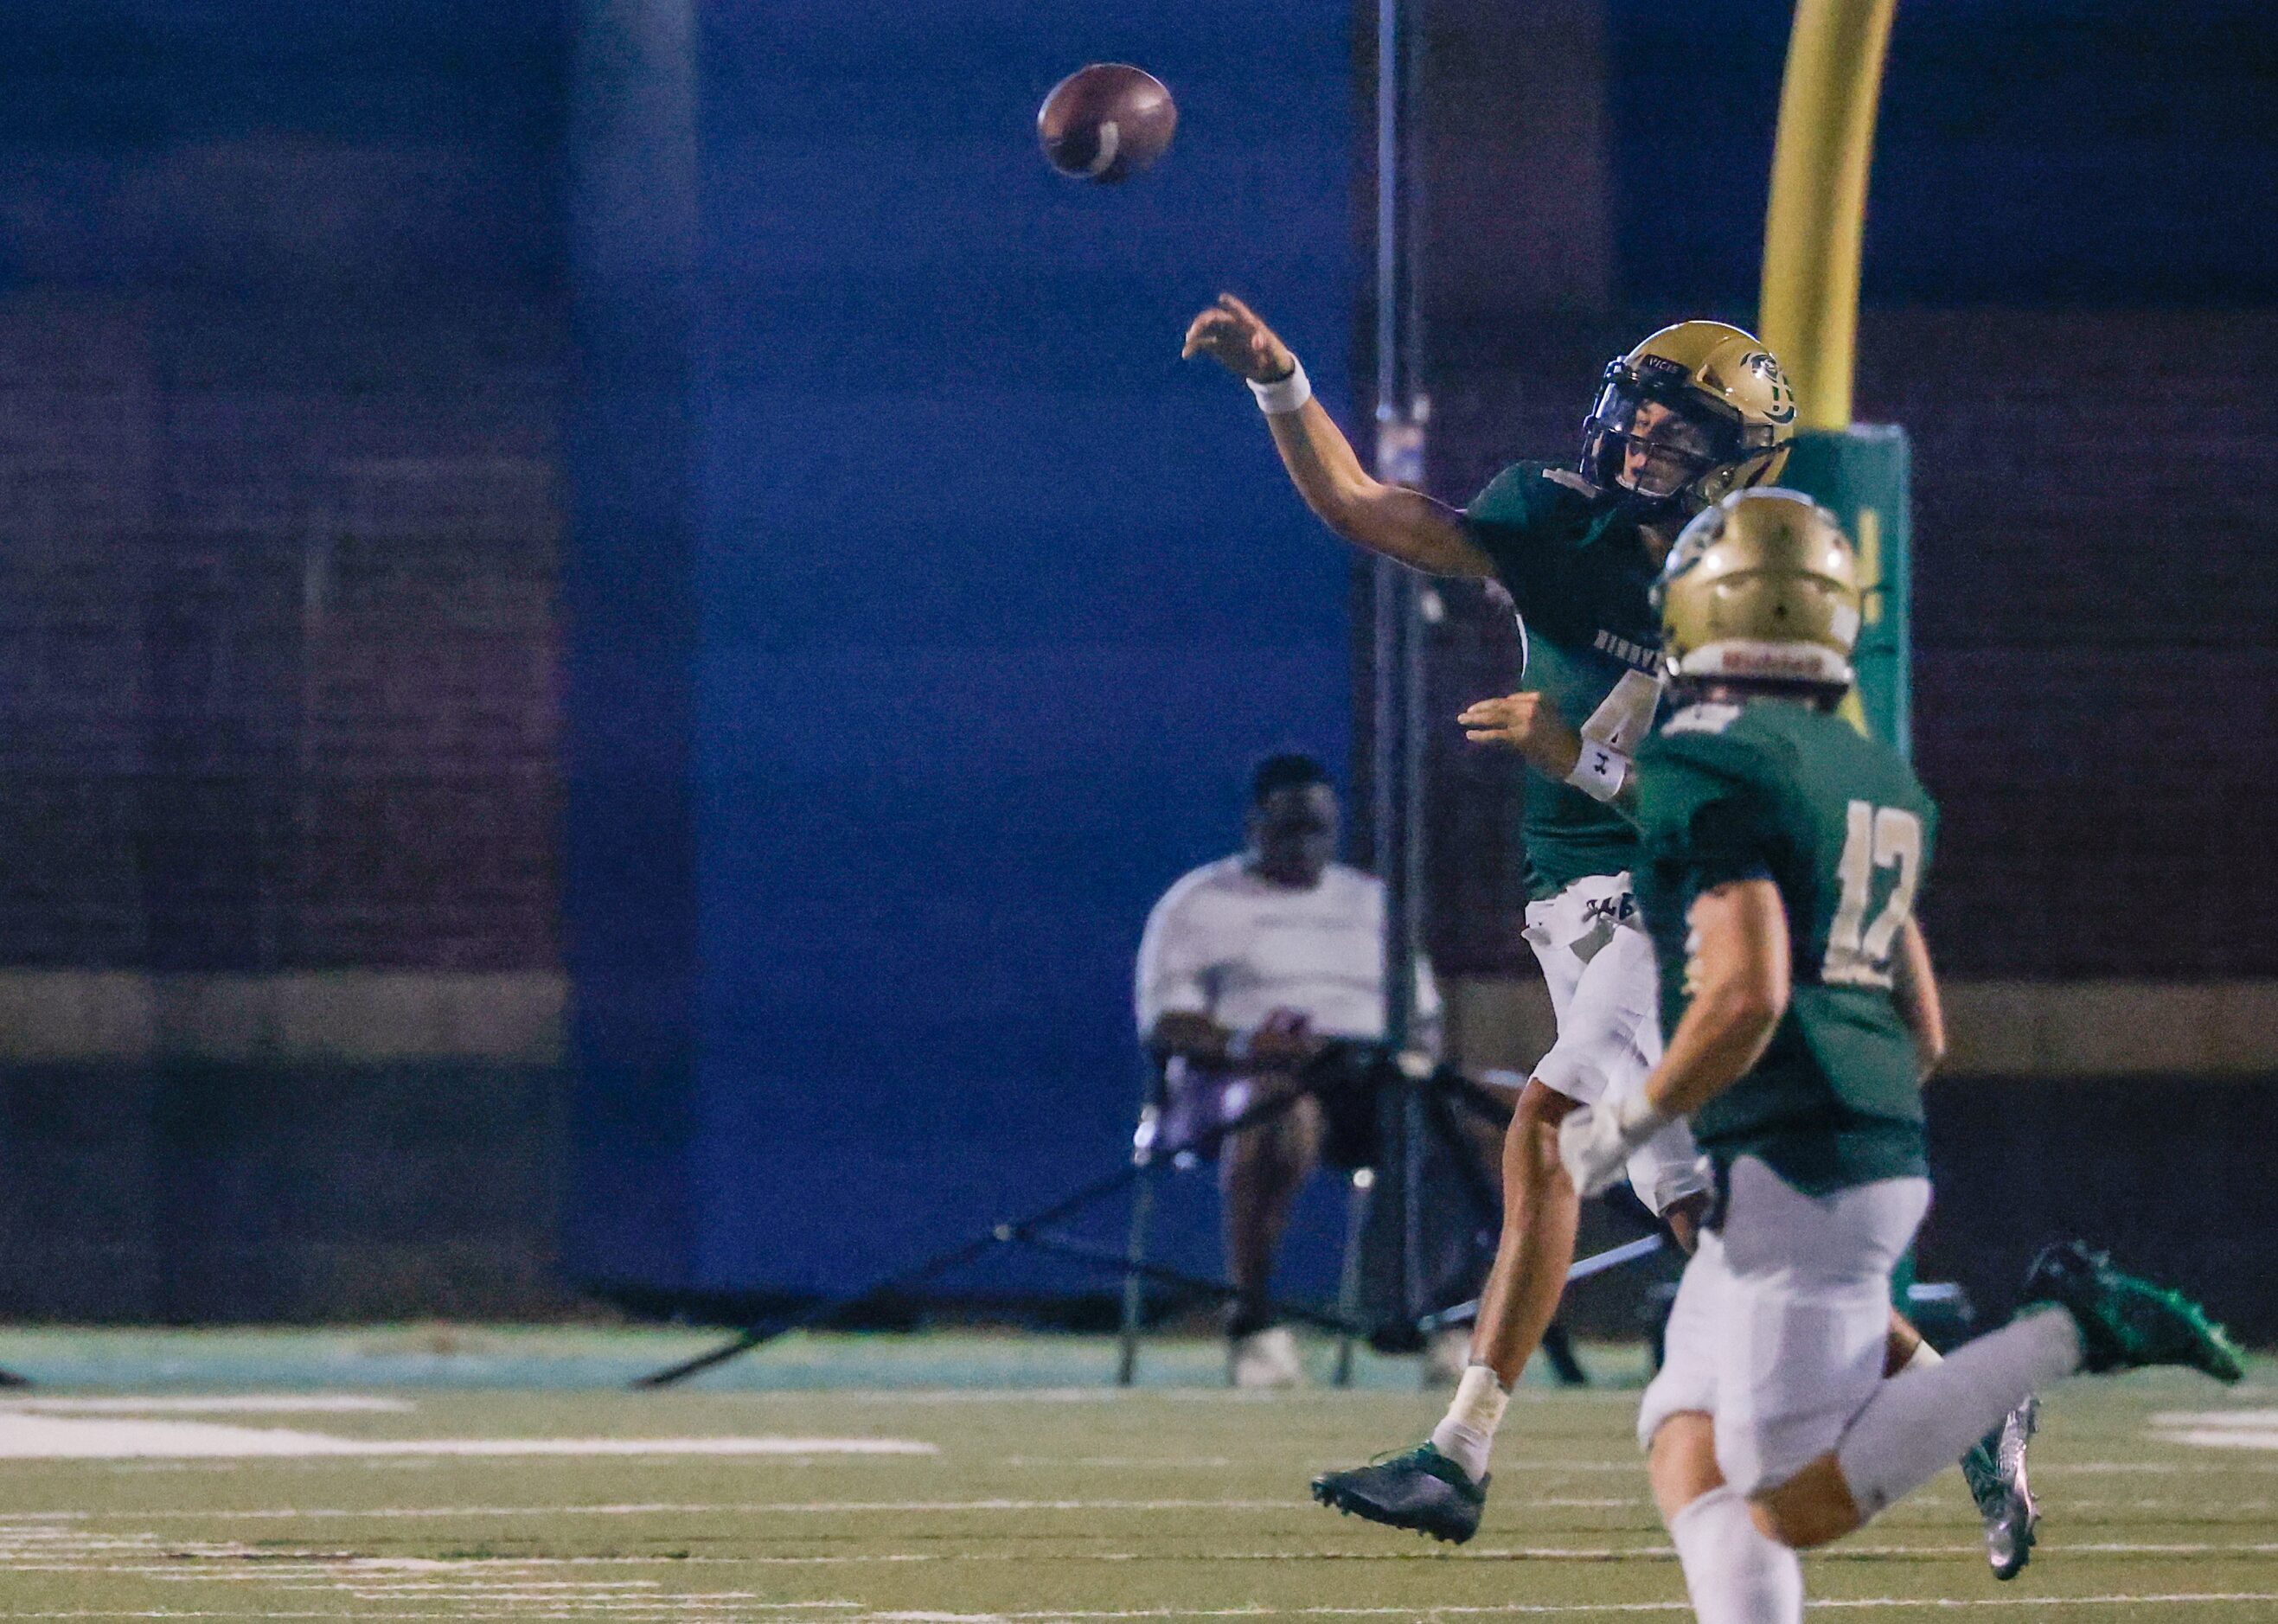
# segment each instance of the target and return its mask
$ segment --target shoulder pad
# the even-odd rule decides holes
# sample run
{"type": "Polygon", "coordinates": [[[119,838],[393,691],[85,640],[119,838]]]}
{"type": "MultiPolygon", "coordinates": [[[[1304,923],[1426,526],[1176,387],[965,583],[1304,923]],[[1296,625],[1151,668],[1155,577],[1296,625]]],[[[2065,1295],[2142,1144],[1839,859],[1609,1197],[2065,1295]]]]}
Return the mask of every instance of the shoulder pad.
{"type": "Polygon", "coordinates": [[[1640,766],[1650,761],[1703,772],[1737,782],[1775,780],[1783,775],[1781,741],[1767,739],[1741,726],[1745,707],[1714,704],[1697,704],[1676,713],[1638,751],[1640,766]]]}

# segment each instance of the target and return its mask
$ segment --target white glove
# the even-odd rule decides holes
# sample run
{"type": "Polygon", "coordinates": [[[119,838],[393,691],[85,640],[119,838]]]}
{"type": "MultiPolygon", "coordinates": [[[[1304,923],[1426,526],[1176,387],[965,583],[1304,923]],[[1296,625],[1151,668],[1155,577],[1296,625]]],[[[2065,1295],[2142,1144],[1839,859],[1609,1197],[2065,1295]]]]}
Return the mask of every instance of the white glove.
{"type": "Polygon", "coordinates": [[[1667,1125],[1669,1118],[1654,1109],[1640,1090],[1605,1109],[1586,1107],[1567,1115],[1560,1124],[1559,1149],[1561,1162],[1580,1196],[1594,1196],[1608,1189],[1623,1176],[1629,1158],[1667,1125]]]}

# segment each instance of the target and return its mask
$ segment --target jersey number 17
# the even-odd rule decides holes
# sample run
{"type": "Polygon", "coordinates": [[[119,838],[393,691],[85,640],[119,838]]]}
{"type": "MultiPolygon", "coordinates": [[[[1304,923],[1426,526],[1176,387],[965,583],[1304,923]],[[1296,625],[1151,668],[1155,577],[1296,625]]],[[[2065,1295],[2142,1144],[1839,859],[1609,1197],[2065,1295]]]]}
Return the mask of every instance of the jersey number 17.
{"type": "Polygon", "coordinates": [[[1823,984],[1888,987],[1892,985],[1892,956],[1898,935],[1910,916],[1920,877],[1923,843],[1921,820],[1912,812],[1852,799],[1846,806],[1846,837],[1838,865],[1839,895],[1820,977],[1823,984]],[[1889,871],[1889,884],[1882,906],[1869,923],[1868,916],[1885,871],[1889,871]]]}

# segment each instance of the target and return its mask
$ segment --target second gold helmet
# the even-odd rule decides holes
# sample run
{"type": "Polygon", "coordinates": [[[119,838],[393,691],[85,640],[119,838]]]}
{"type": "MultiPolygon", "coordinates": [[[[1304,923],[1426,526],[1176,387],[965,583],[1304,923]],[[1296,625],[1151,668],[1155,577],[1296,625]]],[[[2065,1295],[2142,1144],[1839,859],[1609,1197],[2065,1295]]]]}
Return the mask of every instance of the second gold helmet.
{"type": "Polygon", "coordinates": [[[1854,680],[1851,658],[1861,621],[1856,557],[1836,517],[1802,493],[1776,487],[1737,492],[1699,515],[1680,532],[1653,593],[1663,621],[1663,651],[1674,679],[1753,681],[1845,689],[1854,680]]]}
{"type": "Polygon", "coordinates": [[[1735,490],[1770,484],[1781,471],[1796,423],[1795,396],[1777,361],[1753,334],[1722,322],[1693,319],[1663,328],[1608,365],[1599,398],[1586,424],[1580,473],[1601,489],[1622,496],[1647,519],[1687,517],[1735,490]]]}

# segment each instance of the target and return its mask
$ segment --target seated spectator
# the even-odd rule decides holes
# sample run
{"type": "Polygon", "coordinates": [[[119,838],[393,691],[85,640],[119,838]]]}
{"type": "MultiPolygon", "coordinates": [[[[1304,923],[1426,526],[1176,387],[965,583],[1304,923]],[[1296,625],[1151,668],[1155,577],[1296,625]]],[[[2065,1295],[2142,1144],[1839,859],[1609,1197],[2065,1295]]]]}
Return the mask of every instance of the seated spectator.
{"type": "MultiPolygon", "coordinates": [[[[1172,1148],[1241,1115],[1276,1089],[1311,1088],[1286,1111],[1227,1138],[1219,1149],[1227,1276],[1238,1292],[1227,1316],[1229,1382],[1242,1387],[1296,1385],[1303,1375],[1294,1337],[1275,1322],[1268,1303],[1271,1272],[1294,1200],[1315,1165],[1366,1166],[1372,1143],[1374,1101],[1367,1086],[1321,1086],[1317,1062],[1341,1040],[1381,1041],[1386,1028],[1383,883],[1334,859],[1342,813],[1323,766],[1308,756],[1285,753],[1261,762],[1251,780],[1244,850],[1193,870],[1173,885],[1150,912],[1136,964],[1136,1017],[1143,1040],[1166,1071],[1169,1103],[1159,1140],[1172,1148]]],[[[1438,1055],[1441,1006],[1427,964],[1418,960],[1414,1046],[1438,1055]]]]}

